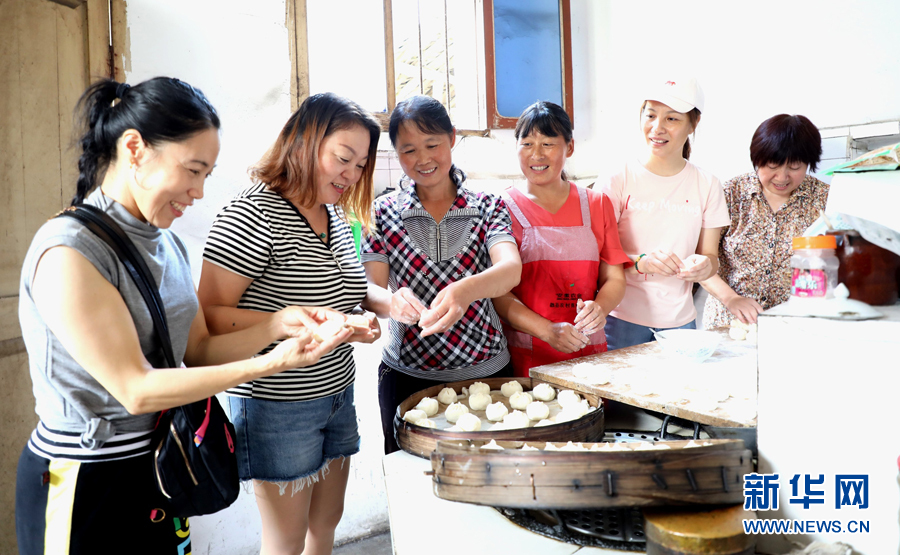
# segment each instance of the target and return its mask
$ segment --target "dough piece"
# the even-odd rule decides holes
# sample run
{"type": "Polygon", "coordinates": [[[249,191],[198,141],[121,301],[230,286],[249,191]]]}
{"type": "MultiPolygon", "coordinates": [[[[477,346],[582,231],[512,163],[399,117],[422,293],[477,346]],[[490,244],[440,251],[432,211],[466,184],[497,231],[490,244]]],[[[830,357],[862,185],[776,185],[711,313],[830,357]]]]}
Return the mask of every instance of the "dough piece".
{"type": "Polygon", "coordinates": [[[364,330],[369,329],[369,319],[365,315],[361,314],[348,315],[346,319],[345,324],[358,329],[364,330]]]}
{"type": "Polygon", "coordinates": [[[503,431],[509,429],[502,421],[501,422],[497,422],[492,425],[489,429],[489,431],[503,431]]]}
{"type": "Polygon", "coordinates": [[[560,391],[557,397],[559,404],[564,410],[567,406],[576,404],[581,401],[581,397],[575,392],[571,390],[564,390],[560,391]]]}
{"type": "Polygon", "coordinates": [[[313,335],[314,339],[318,342],[323,342],[333,337],[342,331],[345,327],[344,322],[333,319],[331,320],[327,320],[317,327],[313,335]]]}
{"type": "Polygon", "coordinates": [[[573,443],[572,441],[568,441],[566,445],[558,449],[561,451],[588,451],[587,447],[584,447],[582,443],[573,443]]]}
{"type": "Polygon", "coordinates": [[[506,397],[511,397],[515,393],[523,392],[523,386],[517,381],[509,381],[511,382],[504,383],[501,387],[501,393],[506,397]]]}
{"type": "Polygon", "coordinates": [[[742,329],[746,331],[749,331],[749,325],[744,323],[737,319],[732,319],[730,323],[730,327],[733,329],[737,328],[738,329],[742,329]]]}
{"type": "Polygon", "coordinates": [[[449,405],[445,411],[445,417],[448,422],[454,425],[462,415],[469,413],[469,408],[464,405],[460,403],[456,402],[449,405]]]}
{"type": "Polygon", "coordinates": [[[549,443],[546,443],[543,449],[545,451],[558,451],[560,450],[557,446],[552,443],[547,442],[549,443]]]}
{"type": "Polygon", "coordinates": [[[540,450],[536,448],[527,444],[523,444],[523,446],[518,450],[523,451],[537,451],[540,450]]]}
{"type": "Polygon", "coordinates": [[[556,391],[550,384],[544,383],[540,383],[534,388],[532,392],[534,399],[540,400],[545,402],[553,400],[556,396],[556,391]]]}
{"type": "Polygon", "coordinates": [[[478,410],[476,411],[484,410],[491,403],[492,399],[489,393],[483,393],[479,392],[471,395],[468,400],[469,406],[472,410],[478,410]]]}
{"type": "Polygon", "coordinates": [[[596,365],[597,364],[586,362],[580,362],[573,367],[572,372],[574,376],[580,378],[584,378],[592,374],[597,370],[601,368],[596,365]]]}
{"type": "Polygon", "coordinates": [[[512,395],[509,399],[510,406],[514,409],[523,410],[534,400],[530,393],[524,392],[520,392],[512,395]]]}
{"type": "Polygon", "coordinates": [[[481,419],[475,415],[470,413],[466,413],[459,416],[456,425],[461,431],[470,432],[479,431],[481,428],[481,419]]]}
{"type": "Polygon", "coordinates": [[[449,405],[457,402],[458,396],[454,389],[446,387],[441,390],[437,396],[438,401],[443,404],[449,405]]]}
{"type": "Polygon", "coordinates": [[[589,451],[604,451],[608,450],[608,445],[610,444],[604,443],[595,443],[590,447],[589,451]]]}
{"type": "Polygon", "coordinates": [[[557,424],[553,420],[547,419],[543,419],[539,421],[533,426],[538,427],[540,427],[557,424]]]}
{"type": "Polygon", "coordinates": [[[740,327],[731,327],[729,331],[729,336],[735,340],[742,341],[746,339],[748,334],[748,330],[740,327]]]}
{"type": "Polygon", "coordinates": [[[588,383],[594,385],[603,385],[609,383],[611,380],[612,371],[608,368],[602,367],[595,367],[578,377],[588,383]]]}
{"type": "Polygon", "coordinates": [[[501,446],[498,445],[495,440],[491,439],[490,442],[481,446],[480,449],[495,450],[504,450],[505,448],[501,446]]]}
{"type": "Polygon", "coordinates": [[[490,386],[482,382],[475,382],[469,386],[468,391],[470,396],[473,396],[478,393],[482,393],[490,395],[490,386]]]}
{"type": "Polygon", "coordinates": [[[429,417],[435,416],[439,410],[439,402],[435,398],[425,397],[419,401],[415,408],[424,412],[429,417]]]}
{"type": "Polygon", "coordinates": [[[427,418],[428,415],[423,411],[418,409],[413,409],[406,412],[403,417],[404,420],[411,423],[416,423],[420,420],[427,418]]]}
{"type": "Polygon", "coordinates": [[[686,448],[700,447],[701,445],[693,440],[691,440],[683,447],[686,448]]]}
{"type": "Polygon", "coordinates": [[[432,428],[432,429],[436,428],[436,423],[432,420],[428,418],[424,418],[419,420],[414,423],[415,425],[427,428],[432,428]]]}
{"type": "Polygon", "coordinates": [[[544,403],[540,401],[533,401],[526,406],[526,415],[533,421],[538,421],[549,418],[550,408],[544,403]]]}
{"type": "Polygon", "coordinates": [[[502,402],[497,402],[488,405],[485,410],[487,419],[494,422],[498,422],[502,421],[504,417],[508,414],[509,410],[502,402]]]}
{"type": "Polygon", "coordinates": [[[503,423],[507,429],[520,428],[528,427],[530,420],[525,413],[518,410],[515,410],[503,418],[503,423]]]}
{"type": "Polygon", "coordinates": [[[589,406],[586,400],[581,400],[580,402],[564,407],[561,412],[556,415],[556,421],[557,423],[575,420],[584,416],[589,412],[589,406]]]}

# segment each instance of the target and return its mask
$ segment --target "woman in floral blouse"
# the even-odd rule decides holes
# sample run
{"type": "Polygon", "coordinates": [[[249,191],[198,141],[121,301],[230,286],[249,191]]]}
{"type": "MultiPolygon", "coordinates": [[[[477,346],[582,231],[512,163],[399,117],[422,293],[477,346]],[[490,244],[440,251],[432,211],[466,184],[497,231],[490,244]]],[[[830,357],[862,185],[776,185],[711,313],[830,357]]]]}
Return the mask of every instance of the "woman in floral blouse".
{"type": "Polygon", "coordinates": [[[815,171],[822,153],[821,138],[816,126],[804,116],[780,114],[766,120],[755,130],[750,147],[750,155],[755,171],[733,178],[724,184],[726,199],[732,223],[723,230],[719,251],[719,269],[718,274],[700,283],[710,294],[705,306],[703,324],[707,329],[728,324],[735,318],[745,323],[755,323],[759,312],[788,300],[791,283],[791,239],[800,235],[816,220],[825,208],[829,186],[808,174],[815,171]]]}

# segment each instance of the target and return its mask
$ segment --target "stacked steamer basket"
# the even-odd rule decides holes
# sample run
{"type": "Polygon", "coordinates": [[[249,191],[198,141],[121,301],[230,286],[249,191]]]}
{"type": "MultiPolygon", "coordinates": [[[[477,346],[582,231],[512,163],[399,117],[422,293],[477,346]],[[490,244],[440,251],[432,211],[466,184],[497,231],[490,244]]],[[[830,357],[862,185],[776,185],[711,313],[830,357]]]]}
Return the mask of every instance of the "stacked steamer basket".
{"type": "Polygon", "coordinates": [[[453,425],[443,417],[448,405],[444,403],[439,403],[438,413],[431,419],[437,427],[430,428],[404,420],[404,415],[415,408],[424,397],[436,398],[444,387],[452,388],[461,402],[468,407],[468,395],[464,394],[474,382],[486,383],[490,388],[491,403],[503,403],[511,414],[514,410],[510,405],[510,399],[501,392],[502,385],[517,381],[525,392],[531,392],[540,384],[551,385],[533,378],[484,378],[437,385],[419,392],[406,399],[398,406],[394,419],[394,428],[398,445],[406,452],[424,458],[429,458],[440,440],[475,441],[526,441],[530,442],[565,441],[593,442],[600,441],[604,433],[604,414],[600,398],[593,394],[579,393],[580,398],[587,402],[590,411],[576,419],[556,422],[561,409],[557,400],[547,402],[550,414],[545,425],[537,426],[538,421],[530,421],[526,427],[506,428],[501,423],[489,422],[485,410],[468,410],[480,418],[482,426],[479,431],[466,432],[455,430],[453,425]]]}
{"type": "Polygon", "coordinates": [[[752,471],[751,454],[741,440],[708,440],[614,443],[458,440],[439,442],[431,456],[434,492],[438,497],[449,500],[508,508],[573,509],[672,505],[727,504],[743,502],[743,476],[752,471]]]}

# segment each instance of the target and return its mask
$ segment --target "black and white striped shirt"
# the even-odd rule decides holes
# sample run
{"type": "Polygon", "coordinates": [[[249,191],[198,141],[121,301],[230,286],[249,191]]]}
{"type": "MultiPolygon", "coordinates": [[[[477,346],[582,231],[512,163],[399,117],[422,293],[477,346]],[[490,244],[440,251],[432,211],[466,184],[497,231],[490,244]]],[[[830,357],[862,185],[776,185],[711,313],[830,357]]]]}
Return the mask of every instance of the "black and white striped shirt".
{"type": "MultiPolygon", "coordinates": [[[[238,303],[238,308],[269,312],[275,312],[287,306],[322,306],[348,313],[364,299],[367,288],[366,274],[356,254],[351,228],[341,219],[340,209],[329,205],[329,240],[327,244],[319,238],[296,208],[287,200],[261,183],[248,188],[231,201],[217,217],[209,234],[203,256],[205,260],[242,276],[253,280],[238,303]]],[[[351,346],[343,343],[313,366],[285,371],[238,386],[227,391],[231,395],[281,401],[295,401],[315,399],[339,393],[354,382],[355,372],[351,346]]],[[[270,351],[277,342],[264,349],[260,354],[270,351]]]]}
{"type": "Polygon", "coordinates": [[[113,437],[105,441],[101,447],[94,449],[88,449],[81,444],[82,432],[67,432],[48,429],[43,422],[39,422],[29,439],[28,446],[32,452],[42,457],[53,460],[68,460],[84,462],[98,462],[125,459],[151,452],[150,442],[152,431],[116,433],[113,437]]]}

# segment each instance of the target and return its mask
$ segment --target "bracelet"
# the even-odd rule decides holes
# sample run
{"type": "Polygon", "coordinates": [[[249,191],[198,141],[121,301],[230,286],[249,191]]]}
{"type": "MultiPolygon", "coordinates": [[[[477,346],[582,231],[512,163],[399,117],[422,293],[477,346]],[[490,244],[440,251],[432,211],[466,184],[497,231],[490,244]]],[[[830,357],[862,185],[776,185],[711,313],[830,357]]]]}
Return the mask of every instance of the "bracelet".
{"type": "Polygon", "coordinates": [[[634,266],[637,273],[641,275],[644,275],[645,273],[640,271],[638,265],[639,261],[644,257],[646,256],[646,254],[642,254],[637,257],[637,258],[634,263],[634,266]]]}

